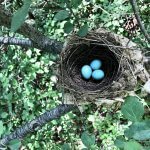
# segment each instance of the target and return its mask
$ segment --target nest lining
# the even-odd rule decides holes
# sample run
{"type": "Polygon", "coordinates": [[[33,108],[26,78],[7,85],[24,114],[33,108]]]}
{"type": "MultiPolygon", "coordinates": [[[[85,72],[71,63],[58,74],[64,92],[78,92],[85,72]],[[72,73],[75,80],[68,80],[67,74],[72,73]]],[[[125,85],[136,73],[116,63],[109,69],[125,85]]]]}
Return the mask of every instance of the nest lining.
{"type": "Polygon", "coordinates": [[[64,68],[66,68],[66,72],[64,72],[64,76],[68,78],[65,79],[69,80],[71,88],[84,93],[85,92],[92,92],[101,91],[109,87],[114,80],[118,80],[117,79],[119,76],[119,64],[118,59],[114,54],[113,52],[108,49],[108,48],[103,46],[90,43],[89,45],[82,44],[72,48],[67,55],[67,56],[64,61],[65,62],[67,62],[64,64],[64,68]],[[96,81],[91,78],[90,80],[84,80],[81,74],[81,69],[83,65],[90,64],[91,61],[95,59],[100,59],[102,62],[102,68],[100,68],[104,71],[105,75],[104,79],[102,80],[96,81]]]}

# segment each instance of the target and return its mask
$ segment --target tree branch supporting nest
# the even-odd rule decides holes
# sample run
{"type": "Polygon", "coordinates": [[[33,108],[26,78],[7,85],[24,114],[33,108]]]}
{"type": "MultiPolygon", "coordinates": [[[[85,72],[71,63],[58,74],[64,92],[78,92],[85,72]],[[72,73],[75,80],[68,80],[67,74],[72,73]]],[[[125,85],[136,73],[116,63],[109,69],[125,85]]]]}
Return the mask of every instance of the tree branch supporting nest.
{"type": "Polygon", "coordinates": [[[150,43],[150,36],[147,32],[143,24],[142,25],[142,21],[140,17],[139,10],[137,5],[136,0],[130,0],[130,2],[132,6],[133,10],[135,14],[135,16],[140,27],[140,28],[148,42],[150,43]]]}
{"type": "Polygon", "coordinates": [[[33,45],[31,40],[25,39],[16,38],[8,37],[0,37],[0,44],[9,45],[16,45],[24,47],[32,47],[32,45],[33,45]]]}
{"type": "MultiPolygon", "coordinates": [[[[30,39],[32,42],[32,47],[45,51],[49,52],[60,53],[63,47],[63,43],[49,38],[34,28],[30,25],[26,23],[24,23],[18,31],[18,33],[19,33],[30,39]]],[[[0,26],[4,26],[10,28],[10,24],[11,24],[12,17],[11,13],[10,13],[6,10],[4,9],[2,5],[0,5],[0,26]]]]}
{"type": "Polygon", "coordinates": [[[36,118],[28,123],[27,123],[21,127],[17,129],[12,133],[6,136],[0,140],[0,149],[2,149],[12,140],[16,139],[20,139],[27,135],[28,134],[35,131],[38,131],[40,127],[41,127],[46,124],[46,123],[55,119],[57,119],[67,113],[75,109],[77,109],[77,106],[73,105],[68,105],[62,104],[51,110],[46,112],[40,116],[36,118]]]}

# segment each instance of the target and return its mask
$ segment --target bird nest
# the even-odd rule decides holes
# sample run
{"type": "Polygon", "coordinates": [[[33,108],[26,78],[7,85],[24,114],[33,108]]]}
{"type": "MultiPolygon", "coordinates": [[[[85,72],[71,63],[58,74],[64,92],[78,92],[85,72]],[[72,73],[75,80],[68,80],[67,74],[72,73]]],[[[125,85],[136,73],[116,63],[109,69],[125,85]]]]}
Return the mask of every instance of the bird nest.
{"type": "Polygon", "coordinates": [[[137,48],[136,44],[128,40],[128,39],[112,33],[108,31],[101,29],[96,30],[98,31],[91,32],[85,37],[80,37],[73,35],[66,43],[63,50],[61,54],[60,81],[61,88],[63,88],[65,95],[69,96],[69,99],[75,100],[79,102],[82,101],[92,101],[102,98],[113,99],[117,97],[120,97],[126,94],[126,91],[130,91],[134,89],[136,85],[138,76],[144,82],[147,80],[148,76],[145,69],[143,65],[143,57],[141,53],[141,50],[137,48]],[[83,65],[89,64],[93,59],[100,59],[102,62],[102,69],[105,73],[105,77],[102,80],[96,81],[92,79],[86,80],[82,77],[81,73],[81,69],[83,65]]]}

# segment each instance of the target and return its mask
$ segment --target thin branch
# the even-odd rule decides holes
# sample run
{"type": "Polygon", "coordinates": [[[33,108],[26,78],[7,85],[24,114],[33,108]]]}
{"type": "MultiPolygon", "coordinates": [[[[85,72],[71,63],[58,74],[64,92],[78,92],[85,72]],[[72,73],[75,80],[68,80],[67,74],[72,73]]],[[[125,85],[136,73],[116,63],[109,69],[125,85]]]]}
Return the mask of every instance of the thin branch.
{"type": "Polygon", "coordinates": [[[150,43],[150,36],[147,32],[143,24],[142,25],[142,21],[140,17],[139,10],[137,5],[136,0],[130,0],[130,2],[132,6],[135,16],[140,27],[140,28],[148,42],[150,43]]]}
{"type": "Polygon", "coordinates": [[[17,129],[12,133],[6,136],[0,140],[0,149],[6,148],[4,147],[12,140],[17,139],[21,139],[28,134],[34,132],[34,131],[38,131],[40,127],[41,128],[44,125],[50,121],[55,120],[53,119],[57,119],[69,112],[75,109],[77,109],[77,106],[73,105],[69,105],[63,104],[64,105],[60,105],[55,108],[51,110],[46,112],[40,116],[31,121],[27,123],[21,127],[17,129]]]}
{"type": "MultiPolygon", "coordinates": [[[[24,23],[21,27],[19,31],[18,29],[18,33],[19,33],[30,39],[32,42],[32,46],[38,49],[40,49],[44,51],[51,52],[60,53],[63,47],[63,43],[61,42],[59,42],[53,39],[51,39],[46,36],[34,28],[30,25],[26,23],[24,23]]],[[[0,26],[6,26],[4,27],[10,28],[12,17],[11,13],[10,13],[6,10],[4,9],[2,5],[0,5],[0,26]]]]}
{"type": "Polygon", "coordinates": [[[8,45],[16,45],[24,47],[32,47],[32,41],[27,39],[23,39],[8,37],[0,37],[0,46],[1,44],[8,45]]]}

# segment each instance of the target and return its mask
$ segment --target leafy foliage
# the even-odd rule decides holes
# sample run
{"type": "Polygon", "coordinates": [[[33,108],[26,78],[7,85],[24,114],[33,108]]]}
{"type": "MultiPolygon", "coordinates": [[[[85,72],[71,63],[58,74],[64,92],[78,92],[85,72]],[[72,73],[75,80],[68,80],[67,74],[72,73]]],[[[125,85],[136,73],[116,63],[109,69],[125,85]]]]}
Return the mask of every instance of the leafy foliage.
{"type": "Polygon", "coordinates": [[[91,146],[95,144],[95,136],[93,135],[91,135],[86,131],[82,133],[81,139],[84,145],[88,148],[93,147],[91,146]]]}
{"type": "Polygon", "coordinates": [[[142,150],[143,149],[141,145],[138,143],[134,141],[128,141],[130,142],[126,142],[124,145],[124,150],[142,150]]]}
{"type": "Polygon", "coordinates": [[[14,32],[16,32],[18,30],[25,20],[26,16],[27,16],[28,12],[31,2],[31,0],[25,0],[24,3],[24,4],[14,15],[12,19],[11,27],[11,31],[14,32]]]}
{"type": "Polygon", "coordinates": [[[88,31],[88,25],[86,24],[84,25],[79,29],[78,34],[79,36],[83,37],[87,35],[88,31]]]}
{"type": "Polygon", "coordinates": [[[135,139],[131,141],[127,141],[122,137],[118,137],[115,142],[115,145],[119,148],[125,150],[139,150],[143,149],[141,144],[135,141],[135,140],[139,141],[143,141],[150,140],[150,120],[141,120],[144,114],[144,107],[142,103],[141,103],[137,97],[132,96],[128,97],[127,96],[125,103],[123,105],[121,110],[125,118],[131,121],[132,121],[132,123],[129,127],[129,128],[125,130],[124,135],[130,139],[135,139]]]}
{"type": "Polygon", "coordinates": [[[121,111],[125,118],[133,122],[135,122],[140,121],[144,113],[144,108],[142,104],[142,103],[139,102],[137,97],[133,97],[129,96],[131,97],[127,97],[125,102],[123,106],[122,107],[121,111]]]}
{"type": "Polygon", "coordinates": [[[73,29],[74,27],[72,23],[68,22],[66,22],[64,26],[64,32],[66,33],[70,33],[73,29]]]}
{"type": "Polygon", "coordinates": [[[69,17],[69,12],[65,10],[63,10],[59,11],[55,16],[55,19],[59,21],[65,20],[65,19],[69,17]]]}
{"type": "Polygon", "coordinates": [[[66,144],[62,145],[61,149],[64,150],[71,150],[70,146],[68,145],[70,144],[64,143],[66,144]]]}
{"type": "Polygon", "coordinates": [[[73,8],[77,8],[82,2],[82,0],[71,0],[71,5],[73,8]]]}
{"type": "Polygon", "coordinates": [[[8,147],[12,150],[19,150],[20,146],[21,146],[21,142],[18,140],[13,140],[10,142],[9,143],[8,147]]]}
{"type": "Polygon", "coordinates": [[[130,137],[128,138],[132,138],[136,140],[146,140],[150,139],[150,120],[145,120],[147,121],[136,122],[131,125],[130,128],[125,131],[125,136],[130,137]]]}
{"type": "Polygon", "coordinates": [[[116,139],[114,144],[119,148],[122,149],[124,148],[124,145],[126,141],[122,136],[118,136],[120,137],[116,137],[118,138],[116,139]]]}

